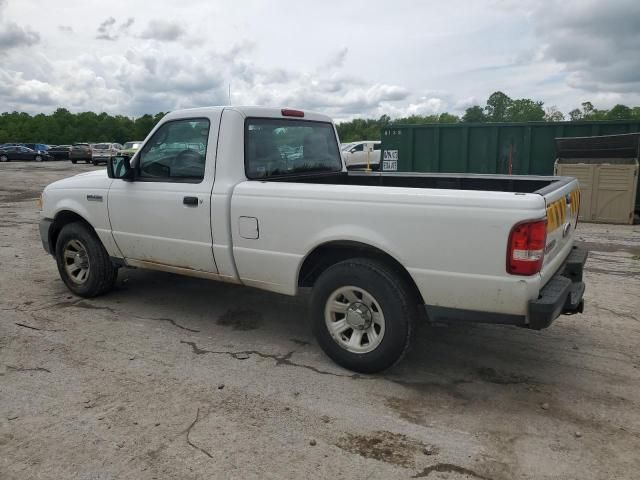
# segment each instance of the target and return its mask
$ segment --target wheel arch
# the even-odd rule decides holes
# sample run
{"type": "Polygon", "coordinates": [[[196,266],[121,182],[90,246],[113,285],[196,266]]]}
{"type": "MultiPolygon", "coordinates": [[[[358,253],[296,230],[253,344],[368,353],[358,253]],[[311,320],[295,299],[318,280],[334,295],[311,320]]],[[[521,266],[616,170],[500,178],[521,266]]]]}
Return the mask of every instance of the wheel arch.
{"type": "Polygon", "coordinates": [[[352,258],[367,258],[380,261],[393,269],[407,284],[412,290],[420,304],[424,304],[424,299],[413,278],[401,262],[388,253],[374,246],[358,241],[339,240],[326,242],[314,248],[304,259],[299,270],[297,281],[298,288],[310,288],[325,270],[339,262],[352,258]]]}
{"type": "Polygon", "coordinates": [[[81,215],[71,210],[64,209],[56,213],[49,231],[49,243],[52,252],[56,252],[56,243],[61,230],[65,225],[76,222],[82,223],[88,227],[92,231],[96,234],[94,227],[81,215]]]}

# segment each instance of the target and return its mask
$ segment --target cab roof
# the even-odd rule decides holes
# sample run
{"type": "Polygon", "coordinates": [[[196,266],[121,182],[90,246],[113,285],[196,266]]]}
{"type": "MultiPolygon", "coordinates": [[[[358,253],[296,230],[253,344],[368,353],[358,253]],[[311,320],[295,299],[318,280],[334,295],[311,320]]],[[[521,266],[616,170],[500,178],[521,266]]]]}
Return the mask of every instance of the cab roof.
{"type": "Polygon", "coordinates": [[[275,118],[306,120],[328,122],[332,123],[332,119],[325,115],[319,113],[301,109],[296,109],[285,107],[280,108],[270,107],[246,106],[211,106],[207,107],[202,107],[187,109],[183,109],[170,112],[165,118],[170,119],[177,119],[199,115],[208,116],[214,114],[218,114],[226,109],[235,111],[246,117],[275,118]],[[282,114],[287,110],[292,111],[301,112],[305,115],[302,117],[282,114]]]}

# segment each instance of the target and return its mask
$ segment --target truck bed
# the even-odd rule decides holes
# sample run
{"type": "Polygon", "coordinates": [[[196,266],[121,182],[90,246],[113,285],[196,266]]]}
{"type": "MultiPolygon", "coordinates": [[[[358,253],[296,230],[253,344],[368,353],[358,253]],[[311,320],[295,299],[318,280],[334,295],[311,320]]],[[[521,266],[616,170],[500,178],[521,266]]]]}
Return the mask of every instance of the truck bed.
{"type": "Polygon", "coordinates": [[[572,178],[566,177],[494,175],[472,174],[415,173],[363,172],[340,172],[329,174],[312,174],[261,179],[261,181],[280,181],[298,183],[329,184],[338,185],[358,185],[415,188],[449,189],[523,193],[535,193],[544,195],[570,182],[572,178]]]}

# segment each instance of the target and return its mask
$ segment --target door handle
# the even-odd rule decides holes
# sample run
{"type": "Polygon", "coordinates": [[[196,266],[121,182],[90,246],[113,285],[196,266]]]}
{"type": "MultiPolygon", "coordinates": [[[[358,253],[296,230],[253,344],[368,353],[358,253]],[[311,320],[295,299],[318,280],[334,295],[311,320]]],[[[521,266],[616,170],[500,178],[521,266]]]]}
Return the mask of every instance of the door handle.
{"type": "Polygon", "coordinates": [[[198,206],[199,201],[198,198],[198,197],[187,196],[183,198],[183,203],[184,205],[193,206],[198,206]]]}

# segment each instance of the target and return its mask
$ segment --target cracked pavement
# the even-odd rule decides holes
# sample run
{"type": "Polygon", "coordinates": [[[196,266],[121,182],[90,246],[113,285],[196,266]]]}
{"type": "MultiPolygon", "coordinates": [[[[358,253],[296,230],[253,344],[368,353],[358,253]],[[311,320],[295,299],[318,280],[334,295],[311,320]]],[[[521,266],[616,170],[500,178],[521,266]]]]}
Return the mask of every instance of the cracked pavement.
{"type": "Polygon", "coordinates": [[[635,479],[640,468],[640,226],[579,224],[578,237],[592,250],[585,274],[587,285],[585,314],[561,317],[551,328],[538,332],[508,327],[477,325],[422,327],[412,351],[400,365],[382,375],[358,375],[340,368],[323,355],[309,332],[306,298],[292,298],[240,287],[157,272],[122,270],[114,293],[89,301],[70,294],[59,279],[54,261],[41,249],[35,200],[45,183],[96,167],[61,163],[0,163],[0,479],[262,479],[266,478],[431,479],[635,479]]]}

